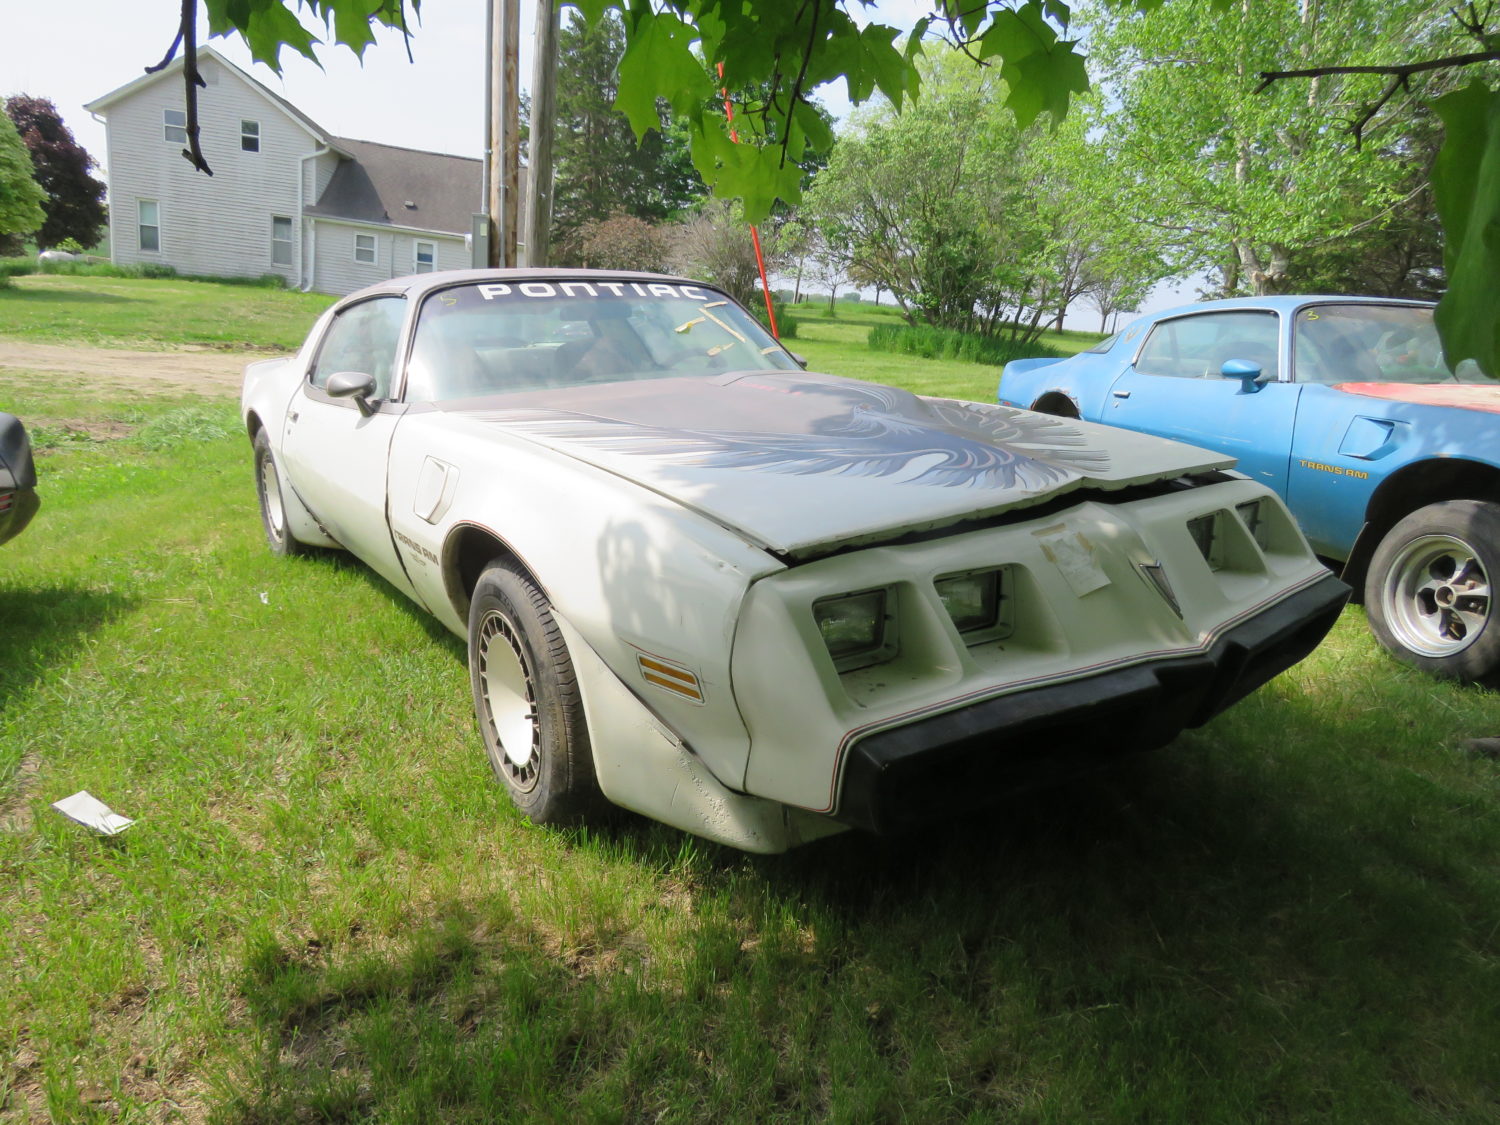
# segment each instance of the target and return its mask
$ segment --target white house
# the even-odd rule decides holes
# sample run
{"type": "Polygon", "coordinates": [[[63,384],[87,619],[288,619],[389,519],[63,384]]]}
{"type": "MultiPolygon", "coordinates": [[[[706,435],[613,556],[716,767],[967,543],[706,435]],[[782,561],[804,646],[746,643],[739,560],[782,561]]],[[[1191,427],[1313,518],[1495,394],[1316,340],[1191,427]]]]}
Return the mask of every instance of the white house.
{"type": "Polygon", "coordinates": [[[470,266],[469,235],[472,213],[481,208],[482,161],[335,137],[209,47],[198,48],[198,68],[207,84],[197,96],[201,146],[213,176],[196,171],[181,154],[186,145],[182,60],[120,87],[84,107],[106,124],[110,238],[115,263],[161,263],[185,274],[240,276],[281,275],[290,286],[340,294],[398,275],[470,266]]]}

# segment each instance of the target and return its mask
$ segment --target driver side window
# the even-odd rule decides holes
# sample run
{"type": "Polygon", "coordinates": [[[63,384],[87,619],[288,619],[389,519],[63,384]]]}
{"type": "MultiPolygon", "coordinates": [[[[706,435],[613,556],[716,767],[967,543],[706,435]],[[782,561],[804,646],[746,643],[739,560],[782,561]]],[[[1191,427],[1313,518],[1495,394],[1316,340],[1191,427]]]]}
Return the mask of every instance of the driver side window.
{"type": "Polygon", "coordinates": [[[1235,311],[1208,313],[1178,318],[1160,323],[1154,327],[1135,365],[1139,373],[1189,378],[1218,378],[1225,361],[1236,359],[1258,363],[1267,379],[1276,380],[1278,371],[1278,317],[1274,312],[1235,311]]]}
{"type": "Polygon", "coordinates": [[[385,399],[390,397],[397,346],[405,313],[406,301],[400,297],[377,297],[352,306],[342,311],[328,328],[310,373],[310,383],[317,388],[325,387],[330,376],[340,371],[353,371],[372,375],[376,382],[375,398],[385,399]]]}

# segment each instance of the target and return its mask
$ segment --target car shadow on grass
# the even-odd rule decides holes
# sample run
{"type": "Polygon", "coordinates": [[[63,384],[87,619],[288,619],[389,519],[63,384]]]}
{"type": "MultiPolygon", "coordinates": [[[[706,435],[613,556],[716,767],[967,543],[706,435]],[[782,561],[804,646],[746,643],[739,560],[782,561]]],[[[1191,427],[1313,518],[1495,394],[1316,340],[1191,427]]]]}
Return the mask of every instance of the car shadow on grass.
{"type": "MultiPolygon", "coordinates": [[[[570,927],[519,910],[512,892],[424,904],[399,935],[337,948],[270,937],[246,943],[239,984],[257,1048],[213,1083],[226,1094],[218,1116],[225,1121],[400,1119],[424,1106],[448,1120],[869,1120],[1370,1121],[1494,1119],[1492,1044],[1500,1038],[1500,885],[1490,864],[1497,842],[1492,812],[1405,766],[1315,697],[1272,684],[1204,730],[1087,778],[1006,799],[923,832],[882,839],[851,832],[776,857],[747,856],[627,814],[582,830],[547,832],[570,927]],[[640,909],[590,900],[583,871],[619,874],[623,904],[643,881],[658,900],[640,909]]],[[[462,662],[463,644],[382,581],[378,585],[462,662]]],[[[519,856],[513,879],[543,878],[519,856]]],[[[366,568],[335,553],[318,565],[366,568]]]]}
{"type": "Polygon", "coordinates": [[[347,551],[331,548],[309,548],[299,561],[306,565],[324,567],[333,572],[354,575],[363,575],[370,585],[389,601],[393,608],[422,631],[431,640],[438,643],[462,660],[467,660],[467,650],[464,642],[447,629],[431,614],[362,561],[347,551]]]}
{"type": "MultiPolygon", "coordinates": [[[[584,923],[561,945],[502,894],[492,903],[438,904],[391,949],[336,957],[270,945],[250,950],[243,991],[266,1046],[226,1107],[228,1120],[383,1118],[411,1105],[443,1106],[451,1119],[478,1119],[502,1103],[520,1119],[699,1120],[1481,1120],[1495,1107],[1490,1052],[1497,1030],[1495,878],[1476,857],[1450,854],[1480,841],[1480,818],[1433,836],[1446,803],[1400,783],[1371,802],[1374,774],[1337,781],[1332,768],[1260,741],[1251,724],[1209,730],[1099,775],[1008,801],[926,833],[885,840],[850,833],[779,857],[752,857],[678,836],[633,820],[573,837],[578,853],[639,862],[661,894],[659,913],[612,928],[584,923]]],[[[579,919],[601,913],[580,900],[579,919]]]]}
{"type": "Polygon", "coordinates": [[[135,606],[136,599],[113,592],[85,587],[0,583],[0,712],[32,684],[67,659],[91,633],[135,606]]]}

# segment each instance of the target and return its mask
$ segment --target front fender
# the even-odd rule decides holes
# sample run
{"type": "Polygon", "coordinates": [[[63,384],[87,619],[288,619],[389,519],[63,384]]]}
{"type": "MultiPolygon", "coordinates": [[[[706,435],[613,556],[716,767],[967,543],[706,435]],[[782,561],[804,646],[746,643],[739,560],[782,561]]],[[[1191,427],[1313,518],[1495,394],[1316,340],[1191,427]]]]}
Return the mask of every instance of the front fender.
{"type": "Polygon", "coordinates": [[[456,633],[466,631],[466,577],[453,573],[466,559],[454,543],[477,532],[518,559],[546,594],[556,615],[567,619],[609,669],[672,727],[726,786],[738,788],[747,765],[748,739],[731,687],[729,656],[745,591],[758,575],[784,569],[782,564],[737,535],[653,491],[493,427],[433,412],[408,414],[392,440],[388,514],[395,543],[419,596],[456,633]]]}

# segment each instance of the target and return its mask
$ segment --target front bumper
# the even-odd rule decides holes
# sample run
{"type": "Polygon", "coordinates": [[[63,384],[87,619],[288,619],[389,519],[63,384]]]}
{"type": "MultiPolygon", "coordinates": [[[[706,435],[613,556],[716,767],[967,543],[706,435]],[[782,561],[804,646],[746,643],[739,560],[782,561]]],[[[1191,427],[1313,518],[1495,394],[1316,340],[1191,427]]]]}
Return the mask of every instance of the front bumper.
{"type": "Polygon", "coordinates": [[[844,823],[876,832],[899,830],[980,805],[996,797],[1075,776],[1128,754],[1163,746],[1185,729],[1199,726],[1310,653],[1334,624],[1350,593],[1344,584],[1330,574],[1224,634],[1204,652],[1153,661],[1093,676],[1030,689],[867,735],[848,748],[835,814],[844,823]]]}

